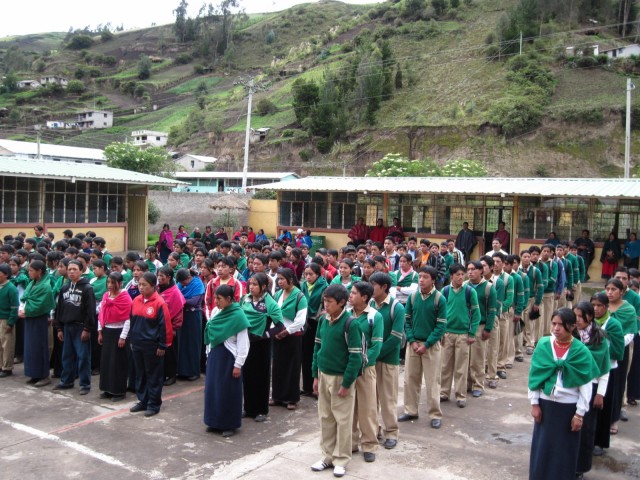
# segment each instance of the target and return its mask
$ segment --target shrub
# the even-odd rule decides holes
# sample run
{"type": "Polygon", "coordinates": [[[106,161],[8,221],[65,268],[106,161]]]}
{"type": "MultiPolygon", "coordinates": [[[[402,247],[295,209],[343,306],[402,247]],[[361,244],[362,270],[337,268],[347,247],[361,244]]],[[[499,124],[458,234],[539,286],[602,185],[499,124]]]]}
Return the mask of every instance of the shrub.
{"type": "Polygon", "coordinates": [[[302,161],[309,161],[312,157],[312,152],[306,149],[304,149],[299,151],[299,156],[302,161]]]}
{"type": "Polygon", "coordinates": [[[148,209],[148,223],[151,224],[156,224],[159,220],[161,215],[161,211],[159,208],[152,199],[149,200],[148,209]]]}
{"type": "Polygon", "coordinates": [[[284,138],[291,138],[295,136],[295,130],[293,129],[284,129],[281,136],[284,138]]]}
{"type": "Polygon", "coordinates": [[[76,94],[80,94],[85,91],[85,84],[80,80],[70,80],[68,83],[67,88],[67,92],[70,93],[76,94]]]}
{"type": "Polygon", "coordinates": [[[193,69],[195,74],[199,75],[204,74],[205,70],[205,69],[204,65],[200,64],[197,64],[196,66],[195,64],[193,69]]]}
{"type": "Polygon", "coordinates": [[[273,102],[266,98],[262,98],[256,105],[256,111],[259,115],[264,116],[277,112],[277,107],[273,102]]]}
{"type": "Polygon", "coordinates": [[[534,172],[537,177],[545,178],[550,177],[550,172],[549,174],[548,170],[545,165],[541,164],[537,165],[534,172]]]}
{"type": "MultiPolygon", "coordinates": [[[[114,34],[110,31],[108,29],[104,28],[100,33],[102,42],[106,42],[112,40],[114,36],[114,34]]],[[[154,223],[156,222],[151,222],[154,223]]]]}
{"type": "Polygon", "coordinates": [[[570,109],[563,110],[560,115],[562,120],[566,122],[588,124],[601,124],[604,119],[603,109],[599,108],[570,109]]]}
{"type": "Polygon", "coordinates": [[[261,200],[276,200],[277,198],[277,194],[275,191],[271,190],[258,190],[253,196],[254,199],[261,200]]]}
{"type": "Polygon", "coordinates": [[[331,139],[327,138],[321,138],[317,141],[316,146],[317,150],[322,154],[326,154],[330,152],[333,145],[333,141],[331,139]]]}
{"type": "Polygon", "coordinates": [[[192,56],[187,53],[183,53],[179,55],[174,59],[174,64],[179,65],[184,65],[190,63],[192,60],[192,56]]]}
{"type": "Polygon", "coordinates": [[[103,64],[107,66],[113,67],[114,66],[117,64],[117,60],[115,56],[108,55],[103,57],[103,64]]]}
{"type": "Polygon", "coordinates": [[[576,65],[580,68],[588,68],[596,66],[599,62],[592,56],[581,56],[576,58],[576,65]]]}
{"type": "Polygon", "coordinates": [[[68,45],[68,49],[79,50],[88,48],[92,46],[93,42],[92,38],[87,35],[74,35],[71,39],[68,45]]]}
{"type": "Polygon", "coordinates": [[[542,120],[543,112],[539,99],[527,97],[517,97],[513,96],[500,99],[490,107],[488,114],[489,117],[494,124],[499,125],[503,133],[507,136],[513,136],[533,130],[539,126],[542,120]]]}
{"type": "Polygon", "coordinates": [[[274,30],[270,30],[267,34],[265,40],[268,45],[272,44],[275,40],[276,38],[276,32],[275,34],[274,30]]]}
{"type": "Polygon", "coordinates": [[[89,77],[93,78],[97,78],[101,76],[102,74],[101,70],[99,68],[93,67],[91,68],[89,68],[88,73],[89,77]]]}

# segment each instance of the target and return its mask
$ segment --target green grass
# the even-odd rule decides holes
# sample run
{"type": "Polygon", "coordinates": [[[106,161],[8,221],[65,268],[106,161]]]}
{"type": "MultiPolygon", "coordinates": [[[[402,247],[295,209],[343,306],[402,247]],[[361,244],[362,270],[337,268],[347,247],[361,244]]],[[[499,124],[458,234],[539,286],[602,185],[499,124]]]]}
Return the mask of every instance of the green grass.
{"type": "Polygon", "coordinates": [[[615,73],[606,71],[599,67],[586,69],[563,69],[556,73],[558,84],[549,109],[551,111],[561,111],[568,108],[577,108],[584,109],[590,107],[602,107],[607,108],[624,106],[626,101],[626,78],[615,73]]]}
{"type": "Polygon", "coordinates": [[[172,88],[166,91],[170,93],[179,94],[194,93],[203,81],[209,90],[217,85],[222,81],[222,77],[199,77],[191,79],[172,88]]]}
{"type": "MultiPolygon", "coordinates": [[[[262,128],[266,127],[273,128],[283,127],[292,123],[295,121],[295,112],[291,109],[282,112],[278,112],[274,114],[265,116],[252,115],[251,120],[251,128],[262,128]]],[[[241,120],[227,130],[231,132],[241,132],[246,130],[246,120],[243,116],[241,120]]]]}

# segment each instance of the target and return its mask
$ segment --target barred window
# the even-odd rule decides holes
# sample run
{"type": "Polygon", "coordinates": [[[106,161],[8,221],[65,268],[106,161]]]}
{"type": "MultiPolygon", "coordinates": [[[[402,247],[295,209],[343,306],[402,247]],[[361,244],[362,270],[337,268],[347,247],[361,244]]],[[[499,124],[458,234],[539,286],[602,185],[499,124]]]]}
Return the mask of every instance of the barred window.
{"type": "Polygon", "coordinates": [[[40,180],[36,179],[9,177],[0,177],[0,184],[2,188],[0,195],[1,207],[0,212],[2,223],[40,223],[40,180]]]}

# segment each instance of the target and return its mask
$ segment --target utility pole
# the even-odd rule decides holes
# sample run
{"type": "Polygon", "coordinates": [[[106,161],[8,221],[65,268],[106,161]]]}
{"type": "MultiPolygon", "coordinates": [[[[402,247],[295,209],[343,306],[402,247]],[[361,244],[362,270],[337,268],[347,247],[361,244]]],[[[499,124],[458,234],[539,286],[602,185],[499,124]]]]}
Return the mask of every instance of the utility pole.
{"type": "Polygon", "coordinates": [[[234,83],[234,85],[242,85],[248,92],[248,104],[246,128],[245,138],[243,172],[241,193],[246,193],[248,169],[250,137],[251,125],[251,120],[252,98],[254,93],[258,91],[263,91],[267,89],[268,85],[255,85],[254,78],[250,77],[247,81],[241,79],[234,83]]]}
{"type": "Polygon", "coordinates": [[[40,126],[39,124],[34,126],[35,131],[36,129],[37,139],[37,159],[41,159],[41,134],[40,132],[41,128],[41,124],[40,126]]]}
{"type": "Polygon", "coordinates": [[[630,178],[630,153],[631,131],[631,92],[635,89],[635,85],[634,85],[629,77],[627,80],[627,86],[626,90],[627,94],[626,103],[626,121],[625,144],[625,157],[624,174],[624,178],[630,178]]]}
{"type": "Polygon", "coordinates": [[[520,31],[519,49],[519,55],[522,55],[523,37],[522,31],[520,31]]]}

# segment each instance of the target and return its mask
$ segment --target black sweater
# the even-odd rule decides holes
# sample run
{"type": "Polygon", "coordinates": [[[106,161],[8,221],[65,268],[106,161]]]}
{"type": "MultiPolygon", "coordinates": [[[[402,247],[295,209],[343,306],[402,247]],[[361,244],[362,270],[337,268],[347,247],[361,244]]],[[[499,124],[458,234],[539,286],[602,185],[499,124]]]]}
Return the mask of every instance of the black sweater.
{"type": "Polygon", "coordinates": [[[96,304],[93,289],[86,278],[81,278],[75,285],[70,282],[66,283],[61,289],[57,302],[55,313],[55,326],[58,331],[62,331],[65,324],[71,324],[82,325],[84,330],[88,331],[92,331],[96,321],[96,304]]]}

